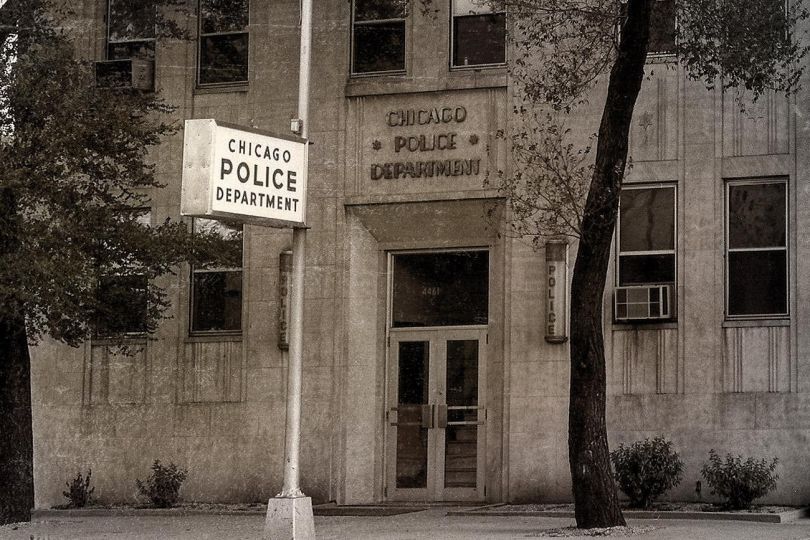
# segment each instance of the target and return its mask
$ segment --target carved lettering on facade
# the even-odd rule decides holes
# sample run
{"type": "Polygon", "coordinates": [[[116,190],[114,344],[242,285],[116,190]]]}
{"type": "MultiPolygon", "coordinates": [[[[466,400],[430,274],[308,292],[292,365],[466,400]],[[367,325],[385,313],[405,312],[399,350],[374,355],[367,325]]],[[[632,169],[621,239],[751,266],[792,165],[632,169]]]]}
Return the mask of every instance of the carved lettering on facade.
{"type": "MultiPolygon", "coordinates": [[[[370,164],[370,180],[413,178],[424,178],[466,176],[476,176],[480,174],[480,159],[438,159],[411,161],[405,160],[370,164]]],[[[393,110],[386,113],[385,118],[386,125],[391,128],[440,126],[446,124],[463,124],[467,118],[467,109],[462,106],[445,106],[421,109],[407,109],[393,110]]],[[[391,148],[398,154],[454,151],[459,149],[459,145],[466,142],[454,131],[444,131],[440,133],[426,134],[409,134],[395,135],[388,144],[375,140],[373,146],[374,150],[379,150],[384,147],[391,148]]],[[[478,142],[478,136],[474,134],[466,138],[472,147],[478,142]]]]}

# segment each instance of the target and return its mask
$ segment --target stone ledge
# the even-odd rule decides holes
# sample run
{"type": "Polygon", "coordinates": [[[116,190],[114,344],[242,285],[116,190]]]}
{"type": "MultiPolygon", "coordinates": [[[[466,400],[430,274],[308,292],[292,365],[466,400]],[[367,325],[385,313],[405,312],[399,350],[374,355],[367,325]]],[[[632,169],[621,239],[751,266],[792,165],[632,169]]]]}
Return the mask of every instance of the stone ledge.
{"type": "MultiPolygon", "coordinates": [[[[810,508],[805,507],[781,512],[747,512],[713,511],[662,511],[623,510],[623,515],[629,519],[674,519],[747,521],[769,523],[785,523],[810,515],[810,508]]],[[[516,508],[521,505],[511,505],[500,503],[471,509],[453,510],[447,512],[447,516],[529,516],[559,518],[574,518],[574,512],[570,510],[523,510],[516,508]]]]}

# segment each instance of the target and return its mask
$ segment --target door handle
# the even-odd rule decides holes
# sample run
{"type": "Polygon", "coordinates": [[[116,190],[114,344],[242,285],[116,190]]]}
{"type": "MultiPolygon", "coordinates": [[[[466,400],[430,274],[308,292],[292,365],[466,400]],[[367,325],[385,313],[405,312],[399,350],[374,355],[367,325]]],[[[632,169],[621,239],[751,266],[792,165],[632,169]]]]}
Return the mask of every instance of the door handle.
{"type": "Polygon", "coordinates": [[[447,428],[448,418],[448,408],[446,404],[437,404],[436,407],[436,427],[443,429],[447,428]]]}

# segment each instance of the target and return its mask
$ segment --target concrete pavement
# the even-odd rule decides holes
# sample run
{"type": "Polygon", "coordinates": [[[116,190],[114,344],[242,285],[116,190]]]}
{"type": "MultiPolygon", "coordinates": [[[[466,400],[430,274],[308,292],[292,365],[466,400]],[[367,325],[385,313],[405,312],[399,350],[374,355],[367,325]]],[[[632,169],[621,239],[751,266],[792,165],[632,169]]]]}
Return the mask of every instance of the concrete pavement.
{"type": "MultiPolygon", "coordinates": [[[[491,540],[560,537],[560,528],[573,526],[572,519],[518,516],[446,516],[447,508],[432,508],[423,511],[384,517],[317,516],[314,520],[319,540],[469,540],[482,539],[491,540]]],[[[209,514],[181,515],[110,515],[53,517],[46,516],[35,522],[0,527],[0,538],[30,540],[99,539],[260,539],[265,518],[261,515],[217,515],[209,514]]],[[[804,518],[789,523],[773,524],[732,521],[680,520],[632,520],[628,523],[635,531],[632,537],[647,540],[759,539],[776,540],[810,540],[810,519],[804,518]]],[[[571,530],[565,538],[592,538],[571,530]]]]}

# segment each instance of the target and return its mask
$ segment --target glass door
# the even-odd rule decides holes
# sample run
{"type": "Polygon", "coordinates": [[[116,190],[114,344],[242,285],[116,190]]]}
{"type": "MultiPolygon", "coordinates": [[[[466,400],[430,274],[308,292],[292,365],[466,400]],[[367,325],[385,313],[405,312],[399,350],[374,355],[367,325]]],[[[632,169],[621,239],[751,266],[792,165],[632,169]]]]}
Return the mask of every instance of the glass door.
{"type": "Polygon", "coordinates": [[[483,465],[486,412],[483,405],[484,358],[486,331],[481,329],[405,331],[392,333],[390,355],[392,360],[389,372],[389,406],[387,410],[388,464],[387,495],[390,500],[446,501],[483,500],[483,465]]]}

